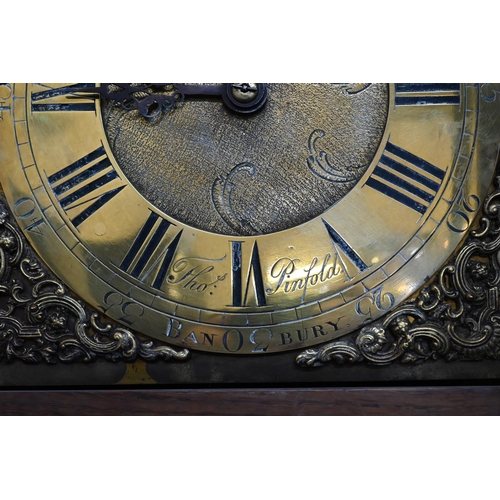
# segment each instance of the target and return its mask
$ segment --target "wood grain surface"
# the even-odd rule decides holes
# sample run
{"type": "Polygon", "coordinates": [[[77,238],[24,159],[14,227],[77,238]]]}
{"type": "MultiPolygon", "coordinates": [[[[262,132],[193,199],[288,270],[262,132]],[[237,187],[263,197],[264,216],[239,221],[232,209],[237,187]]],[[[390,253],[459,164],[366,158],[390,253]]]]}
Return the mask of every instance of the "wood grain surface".
{"type": "Polygon", "coordinates": [[[0,415],[500,415],[500,386],[451,386],[446,387],[320,388],[282,389],[140,389],[78,390],[10,390],[0,391],[0,415]]]}

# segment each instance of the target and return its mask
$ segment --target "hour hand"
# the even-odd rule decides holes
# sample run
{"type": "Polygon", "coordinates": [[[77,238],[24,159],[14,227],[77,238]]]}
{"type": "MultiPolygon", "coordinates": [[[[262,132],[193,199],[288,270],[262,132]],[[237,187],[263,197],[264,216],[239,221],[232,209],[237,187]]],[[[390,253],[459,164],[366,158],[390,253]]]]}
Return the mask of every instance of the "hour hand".
{"type": "Polygon", "coordinates": [[[224,90],[224,84],[218,85],[191,84],[173,83],[172,85],[175,90],[184,96],[218,96],[222,97],[224,90]]]}
{"type": "Polygon", "coordinates": [[[94,94],[120,105],[124,110],[138,110],[141,115],[147,118],[152,118],[163,112],[168,113],[184,98],[179,93],[173,92],[171,84],[167,83],[152,83],[142,84],[120,83],[101,83],[100,86],[91,86],[87,85],[73,89],[74,94],[94,94]]]}
{"type": "Polygon", "coordinates": [[[99,86],[87,86],[74,89],[74,93],[97,94],[120,105],[126,110],[138,110],[143,117],[152,118],[163,112],[167,113],[171,111],[181,102],[190,97],[200,97],[209,96],[220,97],[226,106],[233,111],[238,113],[247,114],[255,112],[262,108],[267,99],[267,84],[243,83],[229,83],[214,85],[199,84],[165,83],[131,84],[127,83],[104,83],[99,86]]]}
{"type": "Polygon", "coordinates": [[[172,86],[185,98],[189,96],[220,96],[227,107],[237,113],[247,114],[255,112],[262,108],[267,99],[267,86],[263,83],[228,83],[216,85],[194,84],[176,84],[172,86]]]}

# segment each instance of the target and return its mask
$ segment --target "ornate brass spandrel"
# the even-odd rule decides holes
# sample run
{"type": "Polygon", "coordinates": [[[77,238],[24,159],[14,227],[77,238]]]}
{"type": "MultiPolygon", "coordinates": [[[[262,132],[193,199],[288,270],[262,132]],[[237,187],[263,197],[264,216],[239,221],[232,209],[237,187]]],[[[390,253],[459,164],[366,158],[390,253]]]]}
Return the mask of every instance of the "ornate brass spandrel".
{"type": "Polygon", "coordinates": [[[150,340],[142,339],[129,329],[111,323],[70,294],[65,285],[48,271],[30,247],[10,215],[2,196],[0,202],[0,358],[11,362],[17,359],[27,363],[88,362],[101,358],[111,361],[123,361],[132,362],[138,359],[149,361],[185,361],[189,355],[188,349],[178,350],[166,345],[161,345],[150,340]]]}
{"type": "MultiPolygon", "coordinates": [[[[326,119],[317,108],[310,116],[297,104],[304,118],[312,120],[308,133],[297,143],[289,139],[287,154],[297,146],[303,173],[328,184],[339,178],[355,185],[331,206],[313,218],[299,210],[304,222],[285,224],[283,231],[268,232],[236,208],[235,184],[254,179],[260,163],[250,158],[233,158],[229,167],[203,183],[207,203],[214,205],[211,215],[231,229],[209,232],[164,213],[131,183],[111,132],[100,110],[109,104],[89,97],[74,99],[69,86],[33,84],[12,86],[12,99],[4,102],[0,139],[2,146],[2,178],[7,198],[23,231],[48,264],[82,299],[129,328],[169,344],[217,353],[260,354],[294,350],[333,341],[391,311],[433,275],[464,238],[486,192],[494,172],[498,141],[493,138],[500,127],[496,89],[475,84],[400,84],[384,86],[373,84],[338,84],[339,103],[368,97],[379,89],[386,89],[385,107],[378,107],[382,125],[376,120],[375,133],[362,135],[376,145],[363,156],[370,163],[355,183],[340,167],[318,121],[326,119]]],[[[182,179],[182,152],[186,136],[204,142],[192,119],[209,120],[211,132],[250,127],[273,112],[281,114],[280,125],[293,124],[295,114],[280,108],[279,93],[287,94],[285,87],[268,85],[269,97],[264,108],[248,119],[230,115],[218,101],[216,116],[199,116],[189,106],[197,101],[184,102],[159,119],[185,124],[172,132],[177,142],[161,134],[155,145],[180,151],[174,170],[187,187],[200,181],[194,172],[182,179]]],[[[139,128],[131,135],[152,144],[150,131],[160,124],[135,112],[125,114],[139,128]]],[[[222,148],[221,159],[236,150],[234,133],[228,140],[206,139],[222,148]]],[[[291,190],[279,200],[300,195],[304,202],[314,189],[299,193],[300,175],[291,190]]],[[[156,164],[146,159],[142,163],[142,175],[147,179],[156,164]]],[[[270,137],[256,134],[252,139],[254,153],[259,156],[259,144],[270,137]]],[[[280,155],[278,143],[274,140],[269,159],[280,155]]],[[[125,151],[142,145],[128,140],[125,151]]],[[[266,200],[252,192],[252,204],[266,200]]],[[[292,103],[301,97],[290,93],[292,103]]],[[[197,213],[193,200],[188,208],[197,213]]],[[[354,132],[347,126],[349,141],[354,132]]]]}
{"type": "MultiPolygon", "coordinates": [[[[296,363],[312,368],[331,362],[338,364],[364,362],[382,366],[396,362],[407,363],[421,363],[442,358],[448,361],[494,359],[500,358],[500,306],[498,288],[500,280],[500,263],[498,258],[500,247],[500,176],[495,179],[495,189],[485,201],[477,228],[471,232],[466,242],[454,257],[441,269],[432,282],[425,285],[414,300],[408,301],[387,315],[382,321],[367,326],[341,340],[323,345],[317,349],[309,349],[296,356],[296,363]]],[[[41,363],[92,361],[100,357],[113,361],[121,360],[131,362],[139,358],[147,362],[188,359],[188,350],[177,351],[168,346],[141,339],[131,331],[102,321],[100,314],[90,309],[70,295],[63,284],[52,275],[36,257],[11,217],[5,205],[0,205],[0,290],[2,294],[0,358],[10,361],[18,359],[27,363],[41,363]]]]}
{"type": "Polygon", "coordinates": [[[349,335],[342,340],[326,344],[316,349],[308,349],[296,356],[296,363],[302,366],[315,367],[330,362],[339,364],[365,362],[380,366],[396,362],[407,363],[416,363],[443,358],[449,361],[495,359],[500,359],[500,296],[499,292],[500,274],[500,177],[495,177],[495,189],[486,199],[476,229],[472,230],[467,240],[457,253],[437,274],[433,280],[422,288],[415,299],[404,303],[389,314],[382,321],[366,326],[354,335],[349,335]]]}

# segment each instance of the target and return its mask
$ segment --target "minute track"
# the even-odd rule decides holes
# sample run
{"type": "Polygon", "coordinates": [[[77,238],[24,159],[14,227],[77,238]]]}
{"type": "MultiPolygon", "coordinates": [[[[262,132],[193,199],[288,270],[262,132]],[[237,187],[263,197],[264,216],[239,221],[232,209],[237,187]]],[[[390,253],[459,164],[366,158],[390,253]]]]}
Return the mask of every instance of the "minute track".
{"type": "MultiPolygon", "coordinates": [[[[139,332],[170,344],[222,354],[275,353],[329,342],[385,314],[416,290],[458,245],[486,193],[493,171],[493,146],[486,151],[476,138],[484,128],[483,110],[490,121],[498,105],[482,100],[478,85],[461,86],[461,106],[395,106],[396,86],[375,84],[350,96],[335,86],[269,84],[269,106],[248,119],[228,113],[216,96],[193,94],[218,90],[192,86],[192,102],[181,107],[167,119],[146,124],[138,112],[129,113],[95,98],[96,113],[75,112],[32,112],[30,96],[44,87],[15,87],[16,104],[0,125],[3,148],[15,147],[1,179],[8,199],[29,239],[78,296],[139,332]],[[338,122],[336,113],[342,105],[353,113],[360,106],[359,120],[367,116],[365,104],[377,109],[385,106],[374,148],[360,165],[368,165],[351,188],[318,214],[299,222],[246,237],[193,225],[156,204],[137,189],[113,144],[106,119],[114,111],[123,122],[137,123],[138,133],[130,137],[130,155],[141,145],[167,149],[167,158],[157,163],[143,162],[144,178],[156,167],[167,180],[165,196],[175,191],[185,200],[187,188],[205,186],[212,200],[211,182],[200,182],[198,176],[183,169],[191,158],[202,160],[196,169],[203,170],[211,166],[201,147],[215,143],[220,150],[242,144],[242,152],[248,151],[246,140],[251,136],[262,161],[255,161],[258,174],[269,166],[272,181],[261,184],[272,196],[252,187],[255,177],[243,175],[237,178],[242,196],[232,198],[230,207],[240,217],[262,217],[237,204],[251,197],[265,210],[275,203],[277,217],[286,217],[287,207],[301,206],[306,212],[319,190],[302,187],[302,171],[309,176],[307,140],[313,130],[326,130],[316,151],[319,162],[325,154],[331,164],[353,158],[340,153],[334,138],[342,125],[348,141],[357,128],[355,123],[338,122]],[[371,177],[392,185],[396,191],[418,199],[427,207],[424,213],[409,209],[391,197],[365,185],[371,177]],[[104,203],[76,227],[76,216],[112,189],[122,187],[123,191],[104,203]],[[298,177],[283,205],[274,180],[278,171],[286,171],[286,181],[298,177]],[[293,147],[303,152],[290,170],[275,161],[293,147]],[[193,147],[193,156],[171,160],[176,144],[180,152],[193,147]],[[151,141],[150,130],[164,132],[163,139],[151,141]],[[379,174],[379,167],[407,184],[379,174]],[[301,118],[311,126],[300,136],[300,130],[301,118]],[[184,185],[174,184],[175,176],[185,177],[184,185]],[[268,129],[259,125],[273,115],[268,129]],[[118,176],[104,185],[105,175],[118,176]],[[300,206],[301,196],[310,202],[300,206]],[[199,133],[203,121],[209,125],[199,133]],[[467,220],[460,215],[467,209],[467,220]]],[[[55,92],[42,101],[59,100],[56,84],[47,84],[55,92]]],[[[221,175],[226,176],[238,162],[229,161],[221,175]]],[[[250,85],[236,90],[254,92],[250,85]]],[[[69,88],[73,84],[60,84],[59,89],[69,88]]]]}

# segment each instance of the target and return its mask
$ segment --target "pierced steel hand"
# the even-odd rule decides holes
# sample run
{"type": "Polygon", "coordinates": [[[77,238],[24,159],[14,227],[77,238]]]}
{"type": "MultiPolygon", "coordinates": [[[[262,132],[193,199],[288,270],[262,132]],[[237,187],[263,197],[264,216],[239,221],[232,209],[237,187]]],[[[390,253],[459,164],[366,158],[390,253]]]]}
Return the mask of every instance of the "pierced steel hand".
{"type": "Polygon", "coordinates": [[[158,115],[162,112],[169,113],[180,102],[183,100],[183,96],[173,91],[171,84],[167,83],[132,84],[128,83],[101,83],[100,86],[92,86],[78,87],[74,89],[75,94],[89,94],[96,94],[105,99],[112,101],[116,104],[120,104],[122,108],[128,111],[134,110],[138,110],[143,117],[152,118],[158,115]]]}
{"type": "Polygon", "coordinates": [[[98,87],[82,87],[74,89],[75,94],[97,94],[120,105],[126,110],[138,110],[143,117],[152,118],[162,113],[169,113],[188,96],[212,96],[221,97],[225,105],[234,112],[246,114],[255,112],[263,106],[267,99],[267,84],[239,83],[232,83],[216,85],[159,83],[140,84],[118,83],[103,83],[98,87]]]}
{"type": "Polygon", "coordinates": [[[191,84],[186,84],[174,83],[172,85],[175,90],[181,94],[185,96],[222,96],[224,89],[225,84],[217,85],[191,84]]]}
{"type": "Polygon", "coordinates": [[[255,112],[262,108],[267,99],[267,88],[266,84],[258,83],[229,83],[217,85],[189,84],[180,84],[174,83],[173,86],[181,96],[220,96],[226,106],[234,112],[246,114],[255,112]]]}

